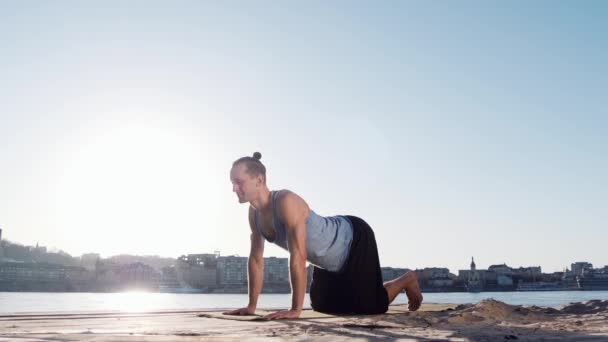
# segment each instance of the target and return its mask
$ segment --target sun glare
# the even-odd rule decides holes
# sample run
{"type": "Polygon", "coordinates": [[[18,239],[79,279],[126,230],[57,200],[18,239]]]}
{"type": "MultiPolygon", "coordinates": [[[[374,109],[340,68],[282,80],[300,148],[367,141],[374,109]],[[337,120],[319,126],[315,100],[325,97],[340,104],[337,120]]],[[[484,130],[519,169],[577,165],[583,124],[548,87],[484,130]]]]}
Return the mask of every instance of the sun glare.
{"type": "Polygon", "coordinates": [[[120,293],[113,294],[112,296],[108,296],[109,302],[107,303],[108,307],[116,308],[120,311],[127,312],[141,312],[156,309],[160,306],[158,302],[163,299],[156,294],[143,291],[134,290],[120,293]]]}
{"type": "Polygon", "coordinates": [[[86,228],[87,234],[81,233],[83,239],[95,238],[100,251],[110,246],[120,251],[136,253],[143,243],[160,246],[174,226],[186,226],[194,221],[193,216],[202,206],[213,208],[214,202],[205,202],[204,192],[214,191],[213,184],[206,184],[211,165],[203,158],[208,155],[203,143],[175,128],[135,125],[125,125],[86,138],[73,146],[74,151],[66,158],[64,172],[59,181],[55,203],[59,224],[75,232],[86,228]]]}

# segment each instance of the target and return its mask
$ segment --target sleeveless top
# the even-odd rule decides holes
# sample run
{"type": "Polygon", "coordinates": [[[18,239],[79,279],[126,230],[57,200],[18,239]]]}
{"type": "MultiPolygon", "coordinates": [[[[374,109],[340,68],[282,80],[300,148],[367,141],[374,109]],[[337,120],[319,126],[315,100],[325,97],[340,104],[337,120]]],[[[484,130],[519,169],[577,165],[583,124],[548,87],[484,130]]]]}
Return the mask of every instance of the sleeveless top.
{"type": "MultiPolygon", "coordinates": [[[[348,218],[342,215],[326,217],[316,214],[313,210],[309,210],[309,214],[306,220],[306,250],[307,260],[312,264],[323,269],[333,272],[337,272],[341,270],[347,259],[353,237],[353,231],[352,224],[348,218]]],[[[285,226],[280,222],[276,206],[276,199],[278,191],[271,191],[271,202],[273,214],[272,223],[272,227],[275,232],[275,240],[271,241],[266,237],[260,229],[257,220],[257,209],[254,209],[254,222],[256,230],[268,241],[275,244],[288,251],[287,236],[285,226]]]]}

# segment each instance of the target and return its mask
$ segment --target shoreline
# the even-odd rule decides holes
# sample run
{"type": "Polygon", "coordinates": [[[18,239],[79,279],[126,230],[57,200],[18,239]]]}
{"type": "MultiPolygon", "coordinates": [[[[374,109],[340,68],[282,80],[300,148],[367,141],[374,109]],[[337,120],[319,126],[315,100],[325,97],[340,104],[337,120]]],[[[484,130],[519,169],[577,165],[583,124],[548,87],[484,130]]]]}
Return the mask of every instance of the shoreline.
{"type": "MultiPolygon", "coordinates": [[[[131,289],[133,290],[115,291],[22,291],[0,290],[0,293],[41,293],[64,294],[73,294],[77,293],[88,294],[105,294],[128,293],[144,293],[167,294],[182,294],[187,295],[194,294],[217,295],[236,295],[247,294],[247,291],[231,292],[195,292],[163,291],[140,289],[131,289]]],[[[608,291],[608,288],[597,288],[593,289],[540,289],[512,290],[490,291],[481,291],[477,292],[463,291],[430,291],[427,289],[423,289],[421,293],[429,294],[440,293],[444,294],[453,293],[459,294],[474,293],[523,293],[546,292],[597,292],[608,291]]],[[[292,292],[289,291],[285,292],[260,292],[264,295],[282,295],[289,294],[292,292]]]]}
{"type": "MultiPolygon", "coordinates": [[[[136,313],[156,311],[214,310],[239,308],[248,297],[244,294],[178,294],[147,292],[93,293],[88,292],[84,293],[65,292],[61,293],[37,292],[0,292],[0,315],[36,314],[41,313],[100,312],[117,312],[136,313]]],[[[451,303],[456,304],[477,303],[482,300],[490,298],[514,305],[535,306],[533,305],[557,308],[571,303],[597,299],[602,300],[608,300],[608,291],[547,291],[545,292],[519,292],[443,293],[424,293],[426,303],[451,303]]],[[[289,294],[265,294],[260,296],[259,306],[267,308],[273,307],[280,308],[286,307],[291,299],[289,294]]],[[[406,303],[407,299],[404,294],[399,294],[394,303],[406,303]]],[[[305,296],[304,308],[310,308],[309,296],[305,296]]]]}
{"type": "Polygon", "coordinates": [[[187,310],[155,310],[143,312],[98,312],[44,313],[9,315],[0,315],[0,341],[20,340],[29,341],[61,340],[66,341],[191,341],[214,340],[230,341],[247,339],[260,340],[269,339],[326,341],[361,339],[367,341],[392,339],[462,341],[487,341],[513,339],[528,341],[550,340],[555,341],[595,341],[608,340],[608,300],[601,300],[573,303],[557,309],[547,307],[510,305],[494,300],[484,300],[477,304],[466,304],[424,303],[420,311],[408,312],[406,305],[392,305],[386,314],[355,316],[331,316],[304,309],[302,319],[271,321],[251,320],[251,317],[233,317],[221,315],[221,310],[215,309],[187,310]]]}

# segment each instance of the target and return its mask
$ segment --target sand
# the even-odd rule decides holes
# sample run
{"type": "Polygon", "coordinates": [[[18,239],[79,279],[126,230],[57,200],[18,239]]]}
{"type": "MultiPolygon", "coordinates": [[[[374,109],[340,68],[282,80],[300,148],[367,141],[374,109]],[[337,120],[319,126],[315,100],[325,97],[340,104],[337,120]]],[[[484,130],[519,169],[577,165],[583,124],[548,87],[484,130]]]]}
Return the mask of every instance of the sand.
{"type": "MultiPolygon", "coordinates": [[[[558,309],[509,305],[495,300],[485,300],[476,305],[424,304],[418,312],[408,312],[405,305],[392,306],[387,314],[363,316],[335,316],[320,314],[310,310],[305,311],[299,320],[263,321],[252,318],[222,318],[218,311],[189,310],[185,311],[163,311],[132,314],[111,312],[46,314],[29,314],[0,316],[0,341],[239,341],[248,340],[331,341],[357,340],[364,341],[397,340],[412,341],[608,341],[608,301],[593,301],[570,304],[558,309]]],[[[258,314],[265,314],[261,309],[258,314]]]]}

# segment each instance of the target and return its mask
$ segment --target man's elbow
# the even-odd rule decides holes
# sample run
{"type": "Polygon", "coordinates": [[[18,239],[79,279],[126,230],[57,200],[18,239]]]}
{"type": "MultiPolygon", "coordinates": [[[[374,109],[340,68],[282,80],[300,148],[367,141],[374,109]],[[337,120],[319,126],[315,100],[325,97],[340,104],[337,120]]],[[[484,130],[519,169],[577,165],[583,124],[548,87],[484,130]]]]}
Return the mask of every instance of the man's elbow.
{"type": "Polygon", "coordinates": [[[306,259],[305,255],[300,254],[290,255],[290,267],[295,269],[304,268],[305,268],[306,263],[306,259]]]}
{"type": "Polygon", "coordinates": [[[262,268],[264,264],[264,262],[263,257],[261,257],[252,255],[250,256],[249,257],[249,264],[250,264],[258,268],[262,268]]]}

